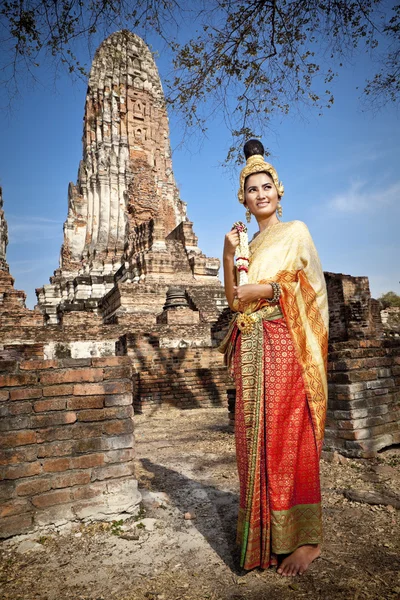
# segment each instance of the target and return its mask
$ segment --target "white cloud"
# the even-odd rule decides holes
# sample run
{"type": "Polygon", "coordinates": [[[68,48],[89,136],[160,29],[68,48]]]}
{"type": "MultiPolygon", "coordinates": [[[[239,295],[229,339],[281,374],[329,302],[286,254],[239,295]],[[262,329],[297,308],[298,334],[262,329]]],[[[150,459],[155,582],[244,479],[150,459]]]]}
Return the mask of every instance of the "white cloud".
{"type": "Polygon", "coordinates": [[[11,244],[19,244],[27,242],[54,239],[61,237],[62,225],[61,221],[49,219],[41,217],[24,215],[24,216],[11,215],[7,217],[8,224],[9,242],[11,244]]]}
{"type": "Polygon", "coordinates": [[[10,271],[13,276],[18,277],[29,273],[38,272],[42,270],[43,266],[50,265],[54,264],[54,257],[52,256],[46,260],[47,259],[40,258],[40,260],[36,259],[26,260],[9,260],[10,271]]]}
{"type": "Polygon", "coordinates": [[[320,174],[328,175],[334,173],[346,173],[354,171],[367,163],[381,161],[388,153],[388,148],[381,149],[370,147],[365,147],[365,145],[361,143],[357,143],[347,148],[345,154],[339,157],[333,162],[331,161],[327,164],[323,164],[318,170],[320,174]]]}
{"type": "Polygon", "coordinates": [[[328,204],[330,208],[343,213],[356,213],[370,211],[376,211],[378,207],[388,206],[398,204],[400,200],[400,181],[390,184],[383,188],[379,184],[377,178],[374,178],[373,183],[359,180],[351,183],[350,188],[341,193],[336,195],[330,200],[328,204]]]}

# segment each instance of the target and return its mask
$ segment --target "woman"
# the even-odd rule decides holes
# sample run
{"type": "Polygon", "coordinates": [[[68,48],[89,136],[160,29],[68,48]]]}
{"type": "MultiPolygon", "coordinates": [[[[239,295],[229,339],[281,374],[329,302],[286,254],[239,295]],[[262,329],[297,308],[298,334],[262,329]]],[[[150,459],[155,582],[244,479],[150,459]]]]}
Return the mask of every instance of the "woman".
{"type": "Polygon", "coordinates": [[[322,537],[319,467],[327,400],[326,368],[328,335],[328,311],[325,281],[318,256],[306,225],[299,221],[281,222],[276,215],[281,213],[280,202],[284,190],[274,168],[263,159],[264,147],[256,140],[250,140],[244,147],[247,163],[240,175],[239,201],[243,203],[248,217],[254,215],[260,229],[249,245],[248,285],[237,285],[234,257],[239,241],[239,232],[234,228],[226,235],[223,255],[225,291],[229,305],[236,313],[221,348],[232,367],[236,385],[235,435],[240,488],[240,503],[238,525],[238,541],[241,546],[241,566],[248,570],[278,565],[278,573],[287,576],[302,574],[319,554],[322,537]]]}

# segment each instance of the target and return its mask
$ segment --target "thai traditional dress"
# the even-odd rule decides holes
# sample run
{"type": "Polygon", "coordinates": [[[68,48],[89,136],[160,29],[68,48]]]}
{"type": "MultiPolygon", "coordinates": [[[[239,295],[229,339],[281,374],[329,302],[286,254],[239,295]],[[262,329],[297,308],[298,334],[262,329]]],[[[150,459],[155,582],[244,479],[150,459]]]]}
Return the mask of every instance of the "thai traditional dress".
{"type": "Polygon", "coordinates": [[[306,225],[299,221],[276,223],[257,235],[249,245],[250,255],[248,282],[255,284],[278,282],[281,288],[279,304],[271,305],[264,299],[247,306],[244,313],[236,313],[220,350],[225,352],[231,365],[236,385],[235,429],[237,462],[240,484],[240,500],[237,539],[241,547],[241,566],[249,570],[256,567],[267,568],[276,561],[274,555],[289,554],[302,545],[320,543],[322,538],[319,460],[322,445],[327,401],[327,382],[328,308],[325,281],[318,255],[306,225]]]}

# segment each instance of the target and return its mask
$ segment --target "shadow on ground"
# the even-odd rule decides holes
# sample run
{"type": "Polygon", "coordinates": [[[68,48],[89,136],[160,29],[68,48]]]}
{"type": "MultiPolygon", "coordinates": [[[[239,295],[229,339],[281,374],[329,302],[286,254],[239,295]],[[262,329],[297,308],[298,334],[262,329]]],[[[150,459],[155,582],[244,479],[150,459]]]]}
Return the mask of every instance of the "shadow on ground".
{"type": "Polygon", "coordinates": [[[238,505],[239,499],[237,494],[211,486],[189,478],[174,470],[155,463],[143,457],[140,461],[145,470],[153,474],[152,487],[158,491],[166,492],[173,503],[182,513],[190,512],[195,514],[195,518],[192,523],[213,549],[233,572],[238,575],[246,573],[238,565],[238,553],[236,543],[236,529],[238,505]]]}

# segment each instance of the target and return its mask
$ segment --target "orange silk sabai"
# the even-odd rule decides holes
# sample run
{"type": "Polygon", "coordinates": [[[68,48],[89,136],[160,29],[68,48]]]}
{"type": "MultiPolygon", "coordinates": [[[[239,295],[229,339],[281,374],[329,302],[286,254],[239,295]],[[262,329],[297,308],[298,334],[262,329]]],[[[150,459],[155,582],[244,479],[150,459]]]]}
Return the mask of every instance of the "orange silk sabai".
{"type": "MultiPolygon", "coordinates": [[[[276,281],[281,285],[281,296],[280,305],[295,346],[297,358],[302,368],[304,382],[316,437],[320,451],[322,446],[327,403],[327,362],[329,315],[325,280],[320,261],[312,239],[306,225],[299,220],[286,223],[278,223],[257,236],[250,245],[250,265],[248,282],[261,284],[276,281]]],[[[264,300],[250,310],[258,309],[267,303],[264,300]]]]}
{"type": "Polygon", "coordinates": [[[322,538],[319,469],[319,458],[322,446],[327,400],[328,307],[325,281],[318,255],[306,225],[299,221],[276,223],[256,236],[249,245],[250,257],[248,284],[279,283],[281,288],[280,304],[271,305],[264,298],[244,307],[243,312],[235,313],[226,336],[220,347],[232,369],[236,384],[235,432],[237,460],[240,484],[240,501],[238,527],[238,542],[241,547],[241,565],[246,569],[257,567],[267,568],[276,561],[276,555],[289,553],[303,544],[318,544],[322,538]]]}

